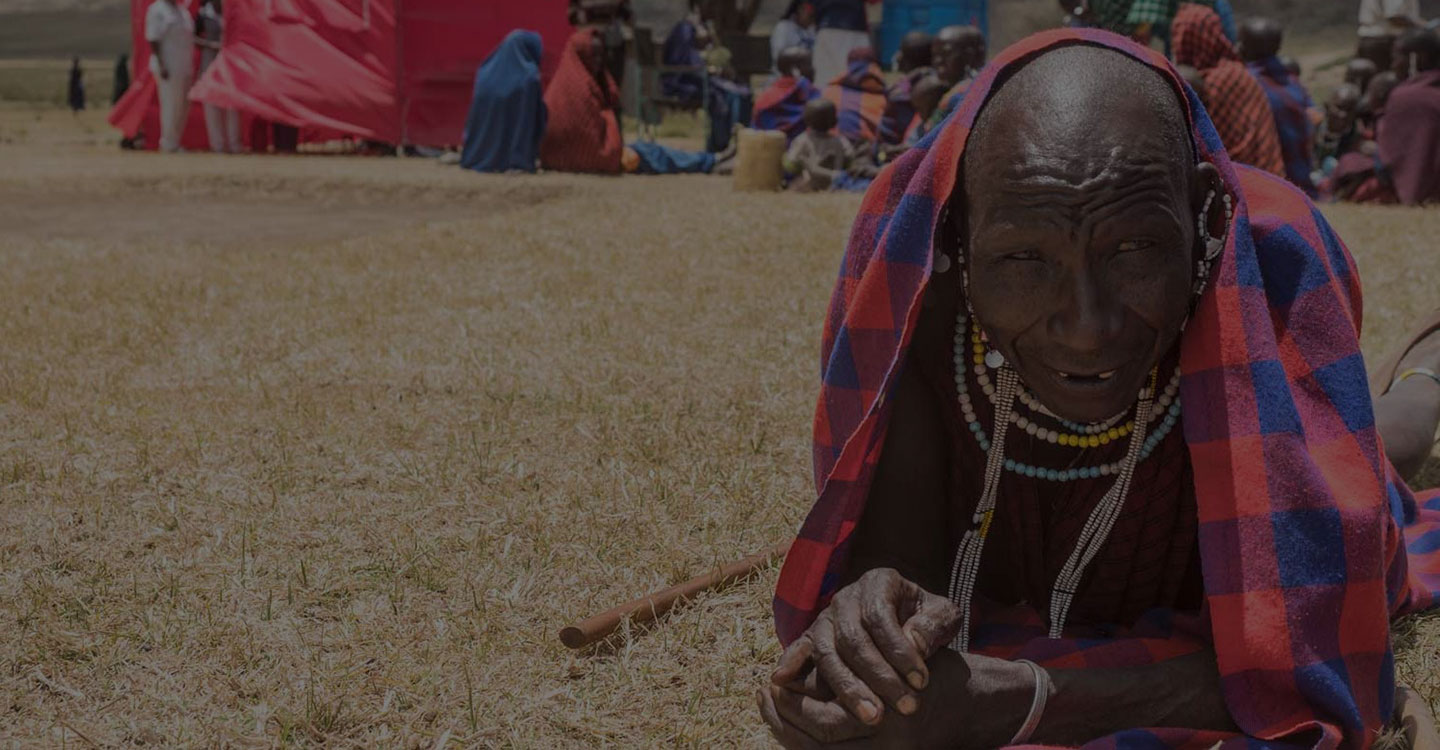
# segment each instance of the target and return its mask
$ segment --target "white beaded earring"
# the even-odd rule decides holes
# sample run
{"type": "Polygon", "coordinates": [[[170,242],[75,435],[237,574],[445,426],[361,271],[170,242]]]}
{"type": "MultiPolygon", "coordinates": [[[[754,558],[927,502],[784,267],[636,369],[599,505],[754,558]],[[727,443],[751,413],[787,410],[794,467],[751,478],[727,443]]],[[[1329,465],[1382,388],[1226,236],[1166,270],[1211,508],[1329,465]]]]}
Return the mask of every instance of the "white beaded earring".
{"type": "Polygon", "coordinates": [[[1197,235],[1204,244],[1203,257],[1197,261],[1195,277],[1194,295],[1198,298],[1208,283],[1213,266],[1223,252],[1230,231],[1233,218],[1233,204],[1231,196],[1227,193],[1221,194],[1225,214],[1224,227],[1218,237],[1210,235],[1209,224],[1210,212],[1217,193],[1213,190],[1209,190],[1205,202],[1197,218],[1197,235]]]}

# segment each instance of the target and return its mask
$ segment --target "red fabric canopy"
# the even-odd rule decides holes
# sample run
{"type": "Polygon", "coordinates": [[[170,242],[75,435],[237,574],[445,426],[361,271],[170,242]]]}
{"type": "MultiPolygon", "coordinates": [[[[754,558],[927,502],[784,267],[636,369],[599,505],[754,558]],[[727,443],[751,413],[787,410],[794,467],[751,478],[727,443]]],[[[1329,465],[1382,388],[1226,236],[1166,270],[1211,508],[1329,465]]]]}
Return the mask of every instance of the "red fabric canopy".
{"type": "MultiPolygon", "coordinates": [[[[313,135],[346,135],[398,144],[442,146],[460,144],[476,68],[511,30],[522,28],[539,32],[545,44],[542,69],[548,81],[570,32],[566,0],[473,0],[463,3],[446,0],[229,0],[225,6],[225,36],[221,54],[191,91],[192,99],[235,109],[249,116],[298,127],[313,135]]],[[[153,84],[145,67],[149,54],[143,39],[143,17],[150,0],[132,0],[136,37],[137,90],[118,104],[111,121],[130,135],[144,108],[158,129],[158,111],[153,84]]],[[[200,145],[204,143],[202,116],[193,113],[187,136],[199,128],[200,145]]]]}

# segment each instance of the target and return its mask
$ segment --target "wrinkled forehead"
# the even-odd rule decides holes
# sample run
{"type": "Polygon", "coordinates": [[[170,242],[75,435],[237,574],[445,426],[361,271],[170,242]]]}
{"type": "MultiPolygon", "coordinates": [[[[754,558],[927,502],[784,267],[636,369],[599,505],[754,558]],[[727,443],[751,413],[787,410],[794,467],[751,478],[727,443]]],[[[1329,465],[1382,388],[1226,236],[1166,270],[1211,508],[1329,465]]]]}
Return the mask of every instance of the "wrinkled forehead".
{"type": "Polygon", "coordinates": [[[1086,44],[1051,49],[1007,70],[983,104],[962,157],[963,188],[969,197],[990,198],[1019,190],[1042,196],[1070,191],[1099,190],[1143,180],[1150,184],[1164,184],[1177,200],[1185,198],[1195,165],[1195,148],[1182,95],[1170,77],[1117,51],[1086,44]]]}

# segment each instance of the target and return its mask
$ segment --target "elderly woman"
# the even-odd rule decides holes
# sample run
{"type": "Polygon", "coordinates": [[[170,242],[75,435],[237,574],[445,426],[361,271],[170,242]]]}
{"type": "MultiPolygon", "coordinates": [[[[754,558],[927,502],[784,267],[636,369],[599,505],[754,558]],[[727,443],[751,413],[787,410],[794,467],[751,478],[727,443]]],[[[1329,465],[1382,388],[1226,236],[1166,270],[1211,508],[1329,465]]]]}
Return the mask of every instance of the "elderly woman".
{"type": "MultiPolygon", "coordinates": [[[[1005,51],[975,82],[953,118],[877,178],[857,219],[827,319],[814,451],[818,495],[781,572],[774,609],[785,652],[759,703],[764,718],[785,747],[990,747],[1031,744],[1137,748],[1366,748],[1398,712],[1389,618],[1433,603],[1440,502],[1412,495],[1399,474],[1426,456],[1440,412],[1440,338],[1421,335],[1381,382],[1389,392],[1372,403],[1359,346],[1359,280],[1346,249],[1303,193],[1281,179],[1230,161],[1206,112],[1163,57],[1107,32],[1076,30],[1038,34],[1005,51]]],[[[1398,693],[1418,735],[1432,723],[1407,691],[1398,693]]]]}

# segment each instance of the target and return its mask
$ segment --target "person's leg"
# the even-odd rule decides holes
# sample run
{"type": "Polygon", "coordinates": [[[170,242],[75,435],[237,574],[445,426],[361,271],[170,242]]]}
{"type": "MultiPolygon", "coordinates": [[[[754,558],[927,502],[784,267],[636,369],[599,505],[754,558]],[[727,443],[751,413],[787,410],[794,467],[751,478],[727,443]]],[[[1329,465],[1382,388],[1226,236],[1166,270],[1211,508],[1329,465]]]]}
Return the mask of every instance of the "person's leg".
{"type": "Polygon", "coordinates": [[[217,153],[223,153],[226,149],[224,121],[224,111],[216,105],[205,103],[203,109],[208,141],[211,151],[217,153]]]}
{"type": "Polygon", "coordinates": [[[157,91],[160,103],[161,134],[159,148],[162,152],[173,152],[178,150],[181,135],[179,128],[178,112],[183,98],[172,74],[172,78],[157,80],[157,91]]]}
{"type": "Polygon", "coordinates": [[[224,126],[227,152],[237,154],[243,152],[243,143],[241,137],[241,131],[240,118],[238,110],[228,108],[224,113],[224,126]]]}
{"type": "MultiPolygon", "coordinates": [[[[1424,375],[1415,375],[1391,384],[1376,384],[1389,389],[1373,401],[1377,428],[1383,442],[1387,456],[1402,477],[1411,478],[1423,467],[1433,448],[1436,431],[1440,424],[1440,383],[1424,375]]],[[[1414,345],[1401,359],[1396,372],[1402,374],[1410,368],[1423,368],[1440,373],[1440,333],[1433,333],[1414,345]]]]}

